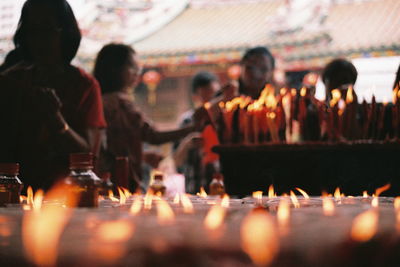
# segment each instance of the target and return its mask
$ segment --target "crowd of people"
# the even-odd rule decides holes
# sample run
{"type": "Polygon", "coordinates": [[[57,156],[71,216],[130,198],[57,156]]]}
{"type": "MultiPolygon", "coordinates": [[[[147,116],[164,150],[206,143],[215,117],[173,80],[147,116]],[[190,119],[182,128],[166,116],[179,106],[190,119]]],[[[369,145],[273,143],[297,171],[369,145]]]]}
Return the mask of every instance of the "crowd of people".
{"type": "MultiPolygon", "coordinates": [[[[138,109],[132,96],[133,90],[140,80],[142,66],[134,49],[126,44],[108,44],[99,51],[92,76],[71,63],[77,52],[81,39],[80,31],[72,10],[66,0],[27,0],[23,7],[17,31],[14,36],[14,50],[10,51],[0,68],[0,122],[3,127],[0,133],[0,162],[18,162],[21,166],[21,173],[26,183],[36,188],[49,188],[54,182],[68,175],[68,157],[71,152],[91,152],[98,157],[97,172],[113,172],[116,157],[123,156],[128,158],[131,189],[141,185],[143,160],[155,168],[161,159],[157,154],[143,152],[143,143],[158,144],[176,141],[174,158],[180,171],[187,177],[187,191],[196,191],[200,187],[205,175],[202,148],[207,137],[203,131],[209,120],[209,116],[203,105],[208,102],[227,101],[238,95],[246,95],[257,99],[266,84],[274,84],[273,74],[275,67],[274,57],[266,47],[255,47],[246,51],[240,63],[242,71],[239,79],[222,86],[216,76],[209,72],[200,72],[193,78],[192,93],[195,109],[183,114],[180,129],[164,132],[158,131],[138,109]]],[[[326,101],[329,101],[331,90],[338,88],[345,90],[356,82],[357,71],[350,61],[338,59],[328,64],[322,73],[322,79],[326,87],[326,101]]],[[[399,70],[395,84],[399,84],[399,70]]],[[[218,167],[213,166],[212,170],[217,171],[218,167]]]]}

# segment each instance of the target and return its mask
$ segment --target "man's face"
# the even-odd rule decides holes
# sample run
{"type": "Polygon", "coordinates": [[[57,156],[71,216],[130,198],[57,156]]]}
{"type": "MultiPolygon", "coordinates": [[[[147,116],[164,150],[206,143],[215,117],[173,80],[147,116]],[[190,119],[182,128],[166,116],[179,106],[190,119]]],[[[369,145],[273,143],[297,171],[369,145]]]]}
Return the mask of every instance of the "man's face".
{"type": "Polygon", "coordinates": [[[266,83],[272,82],[273,73],[273,69],[271,60],[267,56],[263,55],[252,55],[242,62],[241,80],[244,84],[245,89],[253,92],[262,90],[266,83]]]}
{"type": "Polygon", "coordinates": [[[195,98],[195,102],[199,102],[201,105],[205,103],[210,101],[220,89],[220,85],[219,82],[215,81],[212,82],[206,86],[201,87],[197,88],[195,98]]]}

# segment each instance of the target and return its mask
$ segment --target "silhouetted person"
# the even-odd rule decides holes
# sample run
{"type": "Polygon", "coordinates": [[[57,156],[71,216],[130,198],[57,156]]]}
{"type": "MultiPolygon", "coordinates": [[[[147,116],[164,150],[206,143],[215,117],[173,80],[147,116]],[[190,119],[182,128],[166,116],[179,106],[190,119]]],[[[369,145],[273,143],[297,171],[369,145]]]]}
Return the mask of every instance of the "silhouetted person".
{"type": "Polygon", "coordinates": [[[400,65],[399,65],[396,75],[396,76],[393,86],[393,91],[397,86],[399,90],[400,88],[400,65]]]}
{"type": "Polygon", "coordinates": [[[247,95],[255,99],[259,97],[261,92],[264,88],[266,84],[273,84],[273,75],[275,67],[275,60],[273,56],[269,50],[265,47],[255,47],[246,51],[241,60],[241,73],[239,83],[240,83],[239,92],[241,94],[247,95]]]}
{"type": "Polygon", "coordinates": [[[71,61],[75,56],[81,40],[81,35],[71,7],[65,0],[27,0],[23,6],[18,27],[14,37],[15,50],[9,54],[10,58],[9,65],[0,77],[0,125],[8,130],[0,132],[0,161],[17,162],[21,164],[21,175],[26,185],[32,185],[36,187],[48,188],[52,183],[68,174],[68,157],[71,152],[91,151],[97,154],[100,138],[100,129],[106,126],[103,114],[100,89],[95,79],[82,70],[71,65],[71,61]]]}
{"type": "MultiPolygon", "coordinates": [[[[332,97],[331,93],[333,89],[338,89],[341,91],[342,98],[345,98],[347,90],[350,85],[353,86],[356,82],[358,73],[355,67],[351,62],[344,59],[335,59],[327,64],[324,69],[321,76],[326,89],[326,100],[328,104],[332,97]]],[[[355,95],[355,91],[353,90],[353,91],[355,95]]]]}
{"type": "Polygon", "coordinates": [[[143,143],[159,144],[177,140],[196,130],[201,130],[201,112],[193,114],[198,119],[182,128],[173,131],[161,132],[156,130],[137,108],[133,100],[132,93],[133,88],[137,85],[140,80],[142,69],[135,51],[129,46],[121,44],[109,44],[102,48],[97,57],[94,70],[94,74],[100,83],[102,90],[105,115],[108,126],[107,131],[107,150],[113,157],[124,156],[129,158],[130,172],[130,180],[140,184],[141,177],[141,168],[143,157],[143,143]]]}

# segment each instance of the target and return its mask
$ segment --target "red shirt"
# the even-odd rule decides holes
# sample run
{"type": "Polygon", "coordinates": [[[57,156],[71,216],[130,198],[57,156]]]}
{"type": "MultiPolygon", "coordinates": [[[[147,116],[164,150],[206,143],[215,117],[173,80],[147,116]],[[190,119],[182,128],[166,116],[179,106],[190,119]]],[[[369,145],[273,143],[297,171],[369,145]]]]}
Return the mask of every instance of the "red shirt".
{"type": "Polygon", "coordinates": [[[0,133],[0,161],[17,162],[21,164],[21,176],[24,183],[38,187],[48,187],[54,181],[68,173],[68,154],[65,150],[59,136],[48,129],[45,119],[46,114],[40,113],[40,108],[35,101],[34,92],[35,85],[54,89],[62,104],[61,112],[70,128],[82,136],[86,136],[86,129],[91,128],[102,128],[106,127],[103,110],[100,87],[94,78],[79,68],[69,66],[61,70],[39,71],[31,66],[21,64],[0,76],[0,125],[7,127],[9,131],[0,133]]]}

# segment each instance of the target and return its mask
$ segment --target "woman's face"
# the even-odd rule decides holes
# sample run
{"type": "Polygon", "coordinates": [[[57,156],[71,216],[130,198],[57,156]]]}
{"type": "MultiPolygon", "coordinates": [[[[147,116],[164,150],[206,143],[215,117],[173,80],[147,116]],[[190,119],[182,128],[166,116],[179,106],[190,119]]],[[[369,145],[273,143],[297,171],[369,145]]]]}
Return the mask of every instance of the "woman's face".
{"type": "Polygon", "coordinates": [[[26,38],[27,45],[32,58],[35,63],[41,63],[45,64],[62,62],[61,35],[62,30],[57,19],[56,18],[54,10],[47,6],[39,4],[33,4],[28,12],[27,19],[25,22],[26,38]]]}
{"type": "Polygon", "coordinates": [[[136,87],[140,81],[140,79],[142,72],[142,67],[139,62],[138,57],[137,55],[133,54],[132,53],[129,57],[127,64],[123,67],[122,72],[122,77],[121,77],[124,82],[122,83],[125,85],[124,88],[127,89],[136,87]]]}

